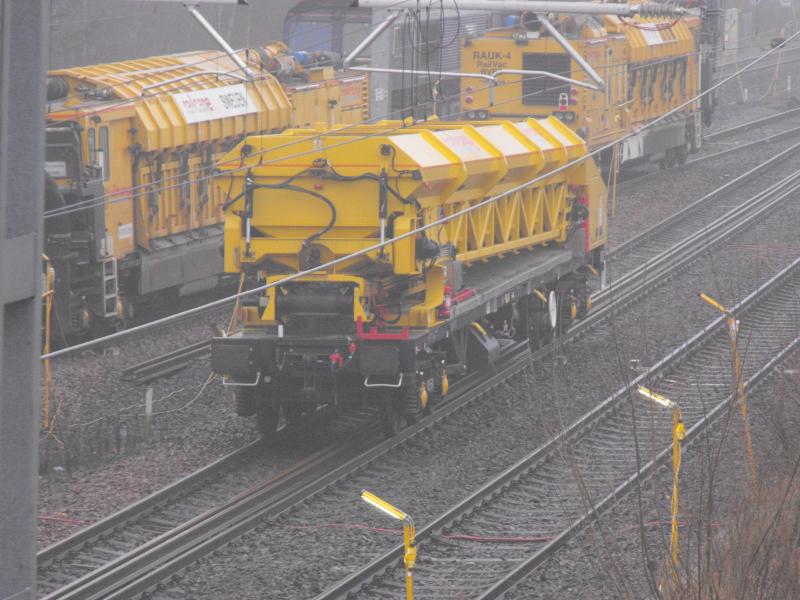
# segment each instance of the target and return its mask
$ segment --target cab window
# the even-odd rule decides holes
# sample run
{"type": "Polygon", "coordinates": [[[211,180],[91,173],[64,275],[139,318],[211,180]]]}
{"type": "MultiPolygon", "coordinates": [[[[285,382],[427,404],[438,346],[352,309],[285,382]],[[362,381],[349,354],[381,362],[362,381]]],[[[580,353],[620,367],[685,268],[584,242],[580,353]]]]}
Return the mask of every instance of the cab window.
{"type": "Polygon", "coordinates": [[[109,134],[107,125],[99,128],[99,149],[101,153],[100,159],[102,163],[103,175],[104,182],[108,180],[110,176],[110,166],[109,143],[109,134]]]}
{"type": "Polygon", "coordinates": [[[87,133],[88,159],[88,163],[93,166],[96,165],[96,146],[95,129],[93,128],[89,128],[87,133]]]}

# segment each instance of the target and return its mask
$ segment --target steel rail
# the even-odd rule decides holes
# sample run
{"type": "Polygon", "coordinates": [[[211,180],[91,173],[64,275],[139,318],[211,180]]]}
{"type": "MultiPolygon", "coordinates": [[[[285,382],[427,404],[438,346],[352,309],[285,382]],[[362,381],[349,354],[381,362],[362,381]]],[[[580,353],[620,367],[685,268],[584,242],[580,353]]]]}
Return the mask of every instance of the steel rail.
{"type": "Polygon", "coordinates": [[[767,215],[793,198],[800,188],[800,171],[796,171],[789,176],[761,192],[714,221],[702,229],[691,234],[675,245],[640,264],[592,295],[592,299],[598,302],[608,302],[619,296],[620,291],[624,292],[636,282],[654,278],[661,279],[673,271],[677,262],[683,264],[696,258],[705,251],[767,215]]]}
{"type": "Polygon", "coordinates": [[[206,466],[174,482],[139,501],[120,510],[62,540],[51,545],[38,552],[37,561],[40,568],[64,557],[134,520],[139,519],[160,507],[172,502],[188,490],[199,487],[212,478],[229,469],[236,463],[250,456],[255,449],[263,445],[260,440],[256,440],[220,458],[206,466]]]}
{"type": "Polygon", "coordinates": [[[230,534],[237,531],[236,525],[254,513],[264,515],[311,481],[319,480],[330,469],[360,449],[365,442],[365,436],[356,436],[346,443],[324,448],[296,464],[276,477],[261,483],[239,494],[223,504],[197,516],[126,554],[101,566],[90,573],[45,596],[46,600],[73,598],[98,599],[112,598],[119,589],[131,581],[149,574],[160,564],[198,549],[211,538],[218,534],[230,534]]]}
{"type": "MultiPolygon", "coordinates": [[[[72,576],[66,584],[62,571],[79,572],[85,569],[72,567],[72,561],[77,560],[89,565],[94,565],[92,572],[97,568],[96,559],[92,554],[97,544],[114,544],[116,537],[125,536],[133,530],[142,537],[148,536],[142,533],[149,529],[150,520],[154,518],[161,524],[165,519],[160,515],[164,511],[180,509],[188,503],[191,516],[185,517],[187,521],[201,512],[196,499],[196,493],[224,483],[226,479],[251,463],[260,451],[268,447],[263,440],[255,440],[132,504],[82,529],[40,551],[37,555],[39,589],[62,589],[81,576],[72,576]],[[60,580],[60,585],[51,584],[52,579],[60,580]]],[[[302,432],[315,424],[313,418],[308,424],[297,427],[280,426],[277,443],[283,443],[302,436],[302,432]]],[[[352,434],[357,436],[363,434],[363,426],[352,434]]],[[[334,451],[334,447],[327,447],[326,452],[334,451]]],[[[213,502],[209,508],[213,508],[217,505],[213,502]]],[[[100,555],[104,554],[101,546],[100,555]]]]}
{"type": "MultiPolygon", "coordinates": [[[[800,136],[800,127],[796,127],[791,129],[768,135],[768,136],[739,145],[732,146],[720,151],[700,156],[686,162],[680,167],[686,167],[693,166],[708,161],[720,158],[726,155],[754,148],[783,140],[790,139],[800,136]]],[[[664,170],[656,170],[650,172],[628,177],[621,173],[618,185],[622,186],[635,181],[640,181],[664,172],[664,170]]]]}
{"type": "MultiPolygon", "coordinates": [[[[241,518],[236,527],[223,526],[208,535],[208,539],[200,545],[194,540],[185,544],[180,551],[168,555],[163,552],[158,556],[151,555],[149,565],[136,573],[125,587],[118,590],[118,582],[114,582],[115,596],[52,595],[53,598],[125,597],[137,590],[143,591],[217,547],[245,531],[266,514],[273,514],[301,501],[309,494],[316,493],[349,474],[367,465],[389,451],[403,444],[407,439],[420,433],[479,397],[487,389],[520,370],[529,362],[530,356],[526,348],[522,349],[518,346],[516,350],[518,354],[508,366],[499,367],[500,371],[474,388],[473,393],[458,390],[472,386],[483,374],[476,374],[458,383],[449,402],[429,417],[395,437],[378,444],[340,467],[330,470],[326,477],[309,484],[301,490],[299,485],[296,492],[279,507],[270,505],[262,511],[257,510],[247,518],[241,518]]],[[[562,340],[566,341],[585,334],[591,327],[598,325],[619,310],[620,306],[653,289],[697,256],[700,250],[706,250],[711,243],[719,243],[756,218],[766,214],[766,206],[746,219],[732,222],[733,229],[726,235],[719,235],[713,241],[701,240],[701,248],[694,254],[682,254],[678,256],[672,251],[663,254],[675,261],[673,267],[661,269],[659,276],[632,279],[627,285],[631,289],[623,290],[618,286],[611,302],[601,305],[569,331],[562,340]]],[[[538,359],[553,351],[553,346],[538,351],[532,358],[538,359]]],[[[771,202],[769,208],[776,208],[780,202],[771,202]]],[[[107,588],[103,593],[110,593],[107,588]]]]}
{"type": "MultiPolygon", "coordinates": [[[[744,61],[745,63],[751,56],[756,56],[764,50],[757,45],[751,45],[746,48],[748,49],[759,48],[756,53],[751,53],[746,57],[729,60],[725,62],[719,62],[715,64],[716,71],[729,69],[730,67],[734,67],[744,61]]],[[[784,52],[789,53],[800,50],[800,46],[795,45],[785,47],[784,52]]]]}
{"type": "MultiPolygon", "coordinates": [[[[800,141],[785,150],[773,156],[739,176],[729,181],[652,226],[643,230],[607,252],[604,258],[607,267],[611,264],[616,263],[643,247],[652,248],[655,241],[664,237],[669,232],[675,229],[682,223],[689,222],[700,213],[711,208],[716,200],[725,199],[724,194],[735,190],[740,186],[795,155],[800,148],[800,141]]],[[[774,191],[776,184],[754,195],[729,212],[745,210],[749,207],[757,205],[764,196],[774,191]]]]}
{"type": "Polygon", "coordinates": [[[485,373],[477,373],[460,382],[462,386],[442,408],[392,438],[377,444],[369,445],[379,434],[377,425],[359,441],[345,444],[345,449],[326,450],[319,463],[312,464],[313,472],[306,467],[296,476],[281,482],[278,494],[270,485],[249,491],[222,506],[201,515],[74,582],[46,596],[44,600],[109,599],[128,598],[146,592],[199,559],[256,526],[262,519],[275,516],[371,463],[383,455],[406,443],[489,391],[528,364],[527,342],[523,342],[507,350],[503,364],[498,364],[494,373],[486,379],[485,373]],[[354,456],[345,456],[348,451],[354,456]]]}
{"type": "MultiPolygon", "coordinates": [[[[730,69],[732,67],[734,71],[738,68],[737,65],[748,62],[749,58],[747,58],[734,61],[730,61],[726,63],[720,63],[716,65],[714,79],[725,76],[728,74],[720,72],[730,69]]],[[[751,68],[748,72],[750,73],[770,69],[774,69],[778,65],[777,61],[751,68]]],[[[780,65],[782,67],[786,65],[793,64],[800,61],[800,57],[792,57],[788,58],[782,58],[780,65]]],[[[789,48],[785,48],[782,52],[795,52],[800,51],[800,46],[796,46],[789,48]]]]}
{"type": "Polygon", "coordinates": [[[773,114],[738,125],[717,131],[711,132],[703,136],[705,141],[710,141],[747,131],[760,127],[764,125],[780,121],[791,117],[800,116],[800,108],[794,108],[788,110],[773,114]]]}
{"type": "MultiPolygon", "coordinates": [[[[633,490],[636,485],[642,483],[655,474],[658,469],[670,461],[672,456],[672,443],[599,502],[593,505],[580,517],[545,546],[520,564],[511,572],[479,597],[482,600],[488,600],[500,597],[555,554],[572,538],[606,512],[633,490]]],[[[718,403],[708,414],[686,430],[683,445],[685,449],[696,443],[706,431],[716,425],[736,398],[731,394],[726,401],[718,403]]],[[[790,358],[800,346],[800,337],[796,337],[755,374],[744,382],[746,392],[752,392],[780,366],[790,358]]]]}
{"type": "Polygon", "coordinates": [[[123,370],[122,375],[123,380],[141,384],[148,383],[172,374],[189,366],[194,360],[210,356],[211,348],[211,339],[194,343],[134,365],[123,370]]]}
{"type": "MultiPolygon", "coordinates": [[[[722,314],[689,340],[557,435],[422,528],[417,530],[416,539],[418,551],[416,587],[424,595],[424,577],[419,574],[426,556],[425,543],[435,543],[439,536],[479,517],[486,507],[495,515],[500,512],[496,504],[512,489],[522,489],[527,499],[515,498],[515,503],[526,507],[526,523],[548,522],[542,516],[532,517],[538,506],[547,509],[545,500],[527,497],[541,485],[531,475],[541,468],[549,467],[548,478],[552,479],[555,462],[564,451],[578,453],[578,444],[587,442],[594,434],[606,444],[625,429],[613,423],[623,412],[639,385],[645,383],[651,386],[669,375],[673,387],[680,368],[691,377],[697,370],[687,367],[694,356],[704,365],[710,352],[718,353],[727,347],[727,325],[722,314]],[[604,430],[614,435],[602,440],[604,430]]],[[[552,554],[600,513],[630,490],[636,481],[649,474],[669,455],[670,443],[651,462],[634,468],[634,475],[628,477],[600,502],[587,507],[582,497],[576,505],[584,507],[579,517],[568,520],[567,526],[549,537],[534,554],[527,556],[491,582],[478,597],[494,598],[506,591],[552,554]]],[[[785,304],[796,305],[800,278],[800,258],[790,265],[734,307],[733,312],[741,320],[770,323],[776,309],[769,301],[778,302],[778,308],[786,308],[785,304]],[[791,294],[785,294],[788,286],[792,286],[791,294]]],[[[350,597],[361,592],[374,596],[378,593],[369,586],[378,585],[400,567],[404,549],[398,545],[361,569],[318,595],[315,600],[327,600],[350,597]]],[[[728,395],[713,410],[707,411],[702,397],[692,408],[682,405],[685,419],[699,416],[687,431],[693,438],[730,406],[732,395],[728,395]]],[[[800,340],[794,331],[793,340],[746,381],[749,387],[761,380],[770,369],[795,348],[800,340]]],[[[453,565],[469,565],[478,570],[477,562],[458,555],[458,547],[448,544],[448,558],[453,565]]],[[[508,562],[494,556],[485,556],[486,564],[497,565],[500,571],[508,562]]],[[[653,412],[664,427],[669,420],[668,411],[653,412]]],[[[441,561],[433,561],[433,568],[426,573],[433,577],[437,568],[445,568],[441,561]]],[[[630,456],[629,447],[614,456],[630,456]]],[[[560,506],[568,504],[562,495],[556,503],[560,506]]],[[[775,330],[784,331],[782,323],[773,323],[775,330]]],[[[562,469],[570,478],[572,469],[562,469]]],[[[502,520],[504,526],[514,526],[502,520]]]]}

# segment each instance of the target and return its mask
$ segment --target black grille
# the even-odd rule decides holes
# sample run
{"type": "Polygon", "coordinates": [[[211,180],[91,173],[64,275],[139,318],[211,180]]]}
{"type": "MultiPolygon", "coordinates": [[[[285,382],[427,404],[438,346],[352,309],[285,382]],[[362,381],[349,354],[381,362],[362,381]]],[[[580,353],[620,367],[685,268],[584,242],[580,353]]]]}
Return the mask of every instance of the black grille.
{"type": "MultiPolygon", "coordinates": [[[[569,85],[553,79],[542,76],[524,76],[523,81],[523,105],[558,105],[559,93],[569,93],[569,85]]],[[[570,77],[570,67],[571,57],[565,54],[557,53],[523,53],[523,70],[531,70],[544,71],[561,75],[565,77],[570,77]]]]}

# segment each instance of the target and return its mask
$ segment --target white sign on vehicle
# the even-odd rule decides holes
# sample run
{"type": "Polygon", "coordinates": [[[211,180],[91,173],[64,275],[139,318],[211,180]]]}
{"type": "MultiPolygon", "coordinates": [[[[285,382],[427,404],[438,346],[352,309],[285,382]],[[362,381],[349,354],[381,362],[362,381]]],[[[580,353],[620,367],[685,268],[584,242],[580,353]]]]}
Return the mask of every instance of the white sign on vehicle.
{"type": "Polygon", "coordinates": [[[133,237],[133,226],[131,222],[126,224],[118,224],[118,236],[119,240],[129,239],[133,237]]]}
{"type": "Polygon", "coordinates": [[[659,45],[665,43],[659,30],[641,29],[641,31],[646,43],[650,46],[659,45]]]}
{"type": "Polygon", "coordinates": [[[256,112],[258,108],[250,97],[245,84],[238,84],[229,86],[176,94],[173,95],[173,99],[184,117],[187,123],[195,123],[227,117],[239,116],[256,112]]]}
{"type": "Polygon", "coordinates": [[[67,176],[67,167],[65,161],[45,161],[45,170],[51,177],[56,178],[63,178],[67,176]]]}

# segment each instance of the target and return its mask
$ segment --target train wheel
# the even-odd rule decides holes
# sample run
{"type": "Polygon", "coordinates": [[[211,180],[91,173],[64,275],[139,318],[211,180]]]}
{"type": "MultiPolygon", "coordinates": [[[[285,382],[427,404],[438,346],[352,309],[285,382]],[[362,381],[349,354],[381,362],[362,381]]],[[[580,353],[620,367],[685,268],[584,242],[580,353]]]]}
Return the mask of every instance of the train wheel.
{"type": "Polygon", "coordinates": [[[257,428],[264,438],[268,439],[274,436],[277,431],[280,415],[280,407],[271,397],[267,392],[264,392],[262,397],[258,398],[256,413],[257,428]]]}
{"type": "Polygon", "coordinates": [[[290,402],[282,405],[284,417],[288,425],[295,425],[301,422],[303,418],[303,408],[298,402],[290,402]]]}
{"type": "Polygon", "coordinates": [[[528,301],[528,341],[530,350],[535,351],[544,347],[552,341],[553,335],[553,328],[550,322],[550,316],[548,308],[537,296],[529,296],[528,301]]]}
{"type": "Polygon", "coordinates": [[[238,416],[245,417],[250,417],[256,413],[256,401],[252,389],[238,389],[233,392],[235,407],[235,411],[238,416]]]}
{"type": "Polygon", "coordinates": [[[422,388],[415,379],[408,382],[402,389],[402,404],[403,416],[407,424],[411,425],[415,423],[423,413],[424,409],[427,404],[427,391],[424,392],[425,396],[425,400],[423,402],[423,393],[422,388]]]}
{"type": "Polygon", "coordinates": [[[677,153],[676,149],[672,148],[667,151],[666,156],[667,168],[672,168],[676,165],[677,159],[677,153]]]}
{"type": "Polygon", "coordinates": [[[389,439],[394,436],[401,430],[404,416],[403,406],[400,398],[395,393],[385,393],[382,403],[382,408],[381,423],[384,435],[389,439]]]}
{"type": "Polygon", "coordinates": [[[435,410],[437,406],[447,394],[449,390],[449,382],[443,367],[441,371],[438,370],[434,372],[434,381],[433,392],[428,395],[427,402],[424,403],[422,412],[425,416],[429,415],[435,410]]]}

